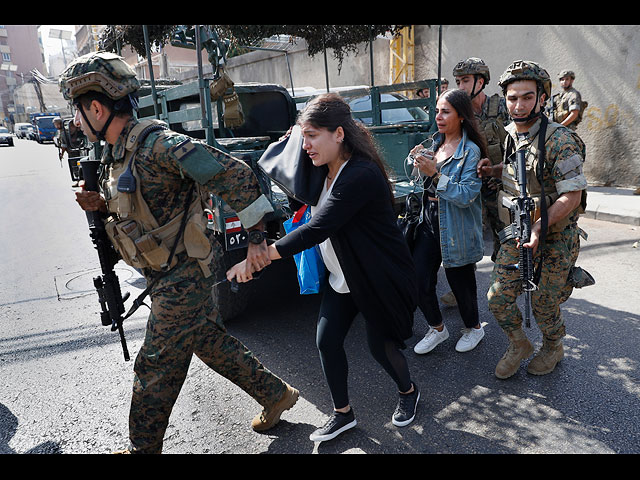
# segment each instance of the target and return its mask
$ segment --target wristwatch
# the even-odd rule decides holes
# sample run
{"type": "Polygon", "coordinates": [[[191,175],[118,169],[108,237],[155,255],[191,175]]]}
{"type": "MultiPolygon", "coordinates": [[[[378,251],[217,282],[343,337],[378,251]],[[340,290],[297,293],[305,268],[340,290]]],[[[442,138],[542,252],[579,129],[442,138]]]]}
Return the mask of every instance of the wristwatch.
{"type": "Polygon", "coordinates": [[[249,242],[257,245],[262,243],[266,238],[266,232],[263,232],[259,230],[253,230],[248,232],[248,236],[249,242]]]}

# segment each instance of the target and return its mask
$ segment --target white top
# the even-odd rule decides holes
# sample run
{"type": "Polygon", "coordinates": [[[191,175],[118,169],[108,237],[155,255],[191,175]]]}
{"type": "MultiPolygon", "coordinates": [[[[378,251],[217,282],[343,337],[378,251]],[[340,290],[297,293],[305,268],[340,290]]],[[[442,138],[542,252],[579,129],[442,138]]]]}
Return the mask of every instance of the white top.
{"type": "MultiPolygon", "coordinates": [[[[329,283],[334,290],[339,293],[349,293],[349,289],[337,257],[329,237],[325,241],[318,245],[323,261],[329,273],[329,283]]],[[[345,162],[340,168],[332,182],[331,186],[327,187],[328,180],[325,181],[319,200],[316,206],[311,206],[311,213],[312,217],[321,208],[328,198],[337,179],[347,162],[345,162]]]]}

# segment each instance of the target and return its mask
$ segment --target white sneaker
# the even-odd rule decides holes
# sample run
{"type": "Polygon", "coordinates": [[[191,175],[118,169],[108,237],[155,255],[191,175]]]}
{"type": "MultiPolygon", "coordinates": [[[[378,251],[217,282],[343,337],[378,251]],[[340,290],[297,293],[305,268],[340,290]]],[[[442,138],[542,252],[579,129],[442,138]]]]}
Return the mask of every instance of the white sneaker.
{"type": "Polygon", "coordinates": [[[475,348],[480,341],[484,336],[484,330],[481,325],[479,329],[473,328],[463,329],[463,335],[459,340],[456,345],[456,351],[461,352],[467,352],[475,348]]]}
{"type": "Polygon", "coordinates": [[[440,332],[431,326],[428,331],[422,340],[416,344],[414,348],[414,352],[418,354],[424,354],[429,352],[435,348],[439,344],[445,340],[448,339],[449,335],[447,328],[444,326],[442,331],[440,332]]]}

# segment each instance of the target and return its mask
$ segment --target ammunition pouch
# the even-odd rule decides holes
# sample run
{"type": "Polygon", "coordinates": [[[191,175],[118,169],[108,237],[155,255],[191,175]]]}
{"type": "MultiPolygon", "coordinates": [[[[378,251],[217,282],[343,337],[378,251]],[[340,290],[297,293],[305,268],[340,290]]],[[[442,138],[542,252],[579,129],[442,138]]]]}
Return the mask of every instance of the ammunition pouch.
{"type": "Polygon", "coordinates": [[[244,118],[242,108],[237,93],[233,90],[234,84],[227,73],[223,71],[220,77],[211,84],[210,89],[211,100],[216,101],[221,98],[224,105],[224,112],[223,116],[225,126],[229,128],[238,127],[244,123],[244,118]],[[228,89],[231,89],[231,93],[226,94],[228,89]]]}
{"type": "Polygon", "coordinates": [[[487,98],[488,103],[487,110],[487,118],[479,122],[481,131],[483,132],[487,143],[488,157],[492,165],[496,165],[502,162],[503,158],[503,147],[507,133],[502,122],[502,118],[498,116],[500,99],[499,95],[496,94],[487,98]]]}
{"type": "Polygon", "coordinates": [[[226,72],[223,72],[221,76],[213,82],[210,86],[210,93],[212,101],[216,101],[225,94],[226,90],[233,87],[234,83],[226,72]]]}
{"type": "Polygon", "coordinates": [[[224,115],[223,115],[225,126],[231,128],[241,126],[244,122],[244,117],[241,104],[236,91],[231,94],[223,97],[224,107],[224,115]]]}
{"type": "Polygon", "coordinates": [[[573,266],[570,270],[567,279],[567,285],[571,286],[575,288],[581,288],[595,284],[595,280],[587,271],[580,267],[573,266]]]}
{"type": "Polygon", "coordinates": [[[184,211],[164,225],[145,233],[140,222],[132,219],[113,220],[106,223],[105,228],[110,239],[115,248],[126,263],[136,268],[149,268],[155,271],[165,271],[174,267],[177,263],[176,254],[186,251],[188,257],[197,259],[206,277],[212,275],[208,265],[211,260],[213,253],[209,239],[206,234],[206,220],[198,196],[189,209],[190,214],[186,223],[183,236],[176,241],[179,234],[184,211]],[[175,243],[176,247],[171,264],[167,264],[172,249],[175,243]]]}
{"type": "Polygon", "coordinates": [[[553,104],[552,102],[553,107],[552,120],[555,122],[560,123],[566,119],[569,113],[566,103],[561,101],[561,94],[557,94],[553,96],[553,104]]]}

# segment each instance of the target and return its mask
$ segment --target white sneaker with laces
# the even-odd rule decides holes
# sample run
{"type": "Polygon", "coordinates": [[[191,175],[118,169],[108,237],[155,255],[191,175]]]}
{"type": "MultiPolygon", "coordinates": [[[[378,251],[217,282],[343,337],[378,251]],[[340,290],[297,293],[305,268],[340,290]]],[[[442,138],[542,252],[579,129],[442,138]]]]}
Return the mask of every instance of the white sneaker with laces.
{"type": "Polygon", "coordinates": [[[475,348],[484,336],[484,330],[481,325],[479,329],[473,328],[467,328],[463,329],[463,335],[459,340],[456,345],[456,351],[461,352],[467,352],[475,348]]]}
{"type": "Polygon", "coordinates": [[[449,338],[449,334],[447,328],[443,325],[443,330],[439,331],[432,327],[430,327],[428,331],[422,340],[416,344],[414,348],[414,352],[418,354],[424,354],[429,352],[435,348],[439,344],[449,338]]]}

